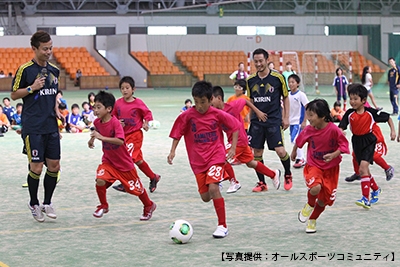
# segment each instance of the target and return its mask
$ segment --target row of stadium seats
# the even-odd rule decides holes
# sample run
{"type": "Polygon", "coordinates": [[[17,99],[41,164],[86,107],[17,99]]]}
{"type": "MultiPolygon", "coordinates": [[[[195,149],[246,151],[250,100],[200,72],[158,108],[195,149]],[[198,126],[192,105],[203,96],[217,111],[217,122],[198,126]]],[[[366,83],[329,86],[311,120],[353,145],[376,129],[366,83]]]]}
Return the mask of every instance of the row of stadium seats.
{"type": "Polygon", "coordinates": [[[150,52],[144,51],[131,51],[131,55],[137,60],[153,75],[167,75],[169,74],[180,75],[184,74],[181,70],[170,61],[169,62],[168,58],[159,51],[154,51],[150,52]]]}
{"type": "Polygon", "coordinates": [[[53,49],[53,55],[57,61],[65,70],[69,75],[71,79],[75,79],[77,69],[80,69],[83,76],[105,76],[109,75],[109,74],[91,54],[87,50],[85,47],[59,47],[53,49]]]}

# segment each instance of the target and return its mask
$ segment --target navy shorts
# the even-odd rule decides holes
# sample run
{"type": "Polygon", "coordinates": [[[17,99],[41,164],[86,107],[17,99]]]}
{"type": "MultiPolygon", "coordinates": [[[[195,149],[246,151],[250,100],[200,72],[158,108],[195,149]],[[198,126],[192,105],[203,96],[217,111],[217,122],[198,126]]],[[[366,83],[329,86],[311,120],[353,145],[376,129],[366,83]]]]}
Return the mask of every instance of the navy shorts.
{"type": "Polygon", "coordinates": [[[365,135],[360,136],[354,135],[352,137],[352,145],[358,164],[363,160],[368,162],[373,165],[373,157],[375,152],[375,148],[377,139],[375,135],[372,133],[370,133],[365,135]]]}
{"type": "Polygon", "coordinates": [[[281,126],[267,126],[260,124],[256,122],[252,122],[250,125],[249,134],[248,134],[251,147],[255,149],[264,149],[264,143],[267,142],[268,150],[275,150],[276,147],[284,146],[284,142],[283,133],[281,126]]]}
{"type": "Polygon", "coordinates": [[[23,135],[24,147],[24,151],[27,154],[29,162],[44,162],[46,158],[53,160],[59,160],[61,152],[60,145],[60,136],[58,131],[53,133],[47,134],[31,134],[23,135]]]}

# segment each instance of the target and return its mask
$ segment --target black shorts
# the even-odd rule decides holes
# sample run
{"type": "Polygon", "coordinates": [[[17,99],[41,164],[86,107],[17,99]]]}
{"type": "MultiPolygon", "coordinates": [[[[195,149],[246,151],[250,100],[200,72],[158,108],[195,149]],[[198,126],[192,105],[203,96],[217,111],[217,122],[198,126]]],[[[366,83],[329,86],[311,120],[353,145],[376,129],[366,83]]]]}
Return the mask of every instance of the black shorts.
{"type": "Polygon", "coordinates": [[[368,162],[373,165],[373,157],[375,152],[375,148],[377,139],[375,135],[372,133],[368,133],[370,134],[362,135],[363,136],[353,135],[352,138],[352,145],[358,164],[363,160],[368,162]]]}
{"type": "Polygon", "coordinates": [[[29,162],[44,162],[46,158],[53,160],[59,160],[61,151],[60,146],[60,136],[58,131],[53,133],[47,134],[28,134],[22,136],[24,143],[24,152],[26,152],[29,162]]]}
{"type": "Polygon", "coordinates": [[[281,126],[267,126],[260,124],[256,122],[252,122],[250,125],[249,132],[248,137],[249,135],[250,146],[255,149],[264,149],[264,143],[267,142],[268,150],[275,150],[276,147],[284,146],[284,141],[283,132],[281,126]]]}

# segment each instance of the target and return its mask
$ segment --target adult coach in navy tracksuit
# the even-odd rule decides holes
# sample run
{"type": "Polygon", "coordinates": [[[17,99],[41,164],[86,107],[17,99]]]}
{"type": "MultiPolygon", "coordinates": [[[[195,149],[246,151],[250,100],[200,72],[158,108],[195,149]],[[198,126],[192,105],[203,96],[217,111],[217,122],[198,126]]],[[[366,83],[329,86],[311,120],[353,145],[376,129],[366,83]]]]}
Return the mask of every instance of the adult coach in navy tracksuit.
{"type": "Polygon", "coordinates": [[[399,72],[400,68],[396,64],[395,59],[391,57],[390,59],[389,57],[389,64],[390,64],[392,68],[388,71],[388,81],[390,89],[390,100],[393,108],[393,112],[392,115],[398,115],[398,90],[400,86],[399,83],[399,72]]]}
{"type": "Polygon", "coordinates": [[[56,117],[62,118],[57,107],[56,96],[58,92],[59,69],[48,61],[52,53],[53,44],[50,36],[47,32],[39,31],[31,36],[31,46],[34,53],[34,58],[30,61],[20,66],[17,71],[12,83],[12,88],[11,99],[16,100],[22,98],[24,107],[22,113],[22,136],[29,162],[29,173],[27,177],[27,181],[29,189],[30,199],[28,206],[34,218],[40,222],[44,221],[43,211],[49,218],[56,219],[56,216],[51,200],[56,186],[57,176],[60,166],[60,138],[56,117]],[[47,168],[44,180],[44,202],[39,204],[38,195],[39,180],[43,167],[45,161],[47,168]]]}

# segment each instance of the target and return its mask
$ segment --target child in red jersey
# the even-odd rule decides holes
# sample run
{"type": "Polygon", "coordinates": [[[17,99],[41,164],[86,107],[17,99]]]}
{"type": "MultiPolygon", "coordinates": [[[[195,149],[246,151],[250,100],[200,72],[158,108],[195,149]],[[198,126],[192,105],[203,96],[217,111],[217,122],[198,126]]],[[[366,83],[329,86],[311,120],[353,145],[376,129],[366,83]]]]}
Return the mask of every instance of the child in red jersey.
{"type": "MultiPolygon", "coordinates": [[[[280,186],[280,170],[272,170],[259,161],[254,161],[254,156],[250,147],[248,144],[247,134],[244,128],[240,127],[238,141],[235,158],[238,162],[245,163],[247,167],[252,168],[266,176],[270,177],[273,181],[274,187],[278,190],[280,186]]],[[[236,100],[229,103],[224,103],[224,90],[219,86],[214,86],[213,89],[212,105],[217,108],[225,111],[237,119],[243,125],[243,120],[241,114],[241,112],[246,105],[254,111],[259,119],[263,121],[267,120],[267,115],[254,106],[250,101],[242,98],[236,100]]],[[[240,189],[241,187],[240,183],[236,180],[232,166],[226,166],[225,169],[231,179],[229,187],[227,193],[233,193],[240,189]]],[[[229,149],[231,145],[232,137],[231,133],[228,132],[228,143],[226,147],[229,149]]]]}
{"type": "Polygon", "coordinates": [[[170,152],[167,158],[167,163],[172,164],[175,154],[176,149],[182,136],[184,136],[186,148],[191,168],[196,177],[199,192],[201,197],[204,202],[208,202],[212,199],[218,219],[218,228],[213,232],[213,237],[218,238],[222,238],[228,235],[228,228],[226,224],[225,203],[221,195],[219,187],[219,183],[225,179],[224,174],[224,169],[227,161],[234,157],[238,138],[238,131],[242,126],[237,119],[223,111],[217,109],[211,106],[212,91],[212,87],[211,83],[203,81],[196,82],[192,89],[192,95],[194,99],[195,106],[179,115],[176,119],[169,135],[173,140],[170,152]],[[232,133],[232,145],[226,156],[223,140],[223,131],[232,133]]]}
{"type": "Polygon", "coordinates": [[[115,99],[113,95],[104,91],[100,91],[95,97],[94,113],[98,117],[94,122],[94,129],[91,134],[91,138],[88,143],[89,148],[93,148],[95,139],[102,141],[102,148],[103,152],[102,163],[97,167],[96,182],[96,190],[100,203],[92,216],[99,218],[109,211],[106,195],[107,188],[113,184],[118,179],[128,193],[138,196],[144,206],[142,215],[139,220],[149,220],[152,216],[153,211],[156,209],[156,204],[151,201],[138,176],[131,158],[126,148],[124,138],[124,132],[120,123],[111,113],[115,103],[115,99]]]}
{"type": "MultiPolygon", "coordinates": [[[[150,182],[149,189],[151,193],[155,191],[161,176],[153,172],[145,160],[144,160],[141,148],[143,141],[143,135],[142,128],[147,132],[149,128],[148,122],[153,120],[152,113],[142,100],[133,96],[135,89],[135,82],[133,78],[125,75],[119,82],[119,87],[122,94],[122,98],[119,98],[116,102],[112,114],[114,116],[121,122],[125,135],[125,140],[128,151],[133,161],[137,166],[146,176],[150,178],[150,182]]],[[[124,187],[120,184],[112,187],[119,191],[125,192],[124,187]]]]}
{"type": "Polygon", "coordinates": [[[308,144],[307,161],[303,171],[305,182],[309,190],[307,194],[308,201],[298,215],[299,221],[303,223],[307,221],[306,233],[316,233],[316,221],[327,205],[332,206],[336,198],[337,189],[339,174],[339,165],[341,161],[341,153],[349,153],[348,141],[342,132],[332,121],[328,103],[322,99],[316,99],[306,104],[306,116],[310,124],[299,134],[295,141],[291,155],[291,160],[295,162],[298,147],[302,148],[306,142],[308,144]]]}
{"type": "Polygon", "coordinates": [[[373,127],[376,122],[388,122],[391,130],[391,140],[395,139],[396,135],[393,122],[388,113],[384,112],[380,112],[376,109],[365,107],[365,103],[368,96],[368,91],[362,84],[353,84],[348,87],[348,93],[350,97],[350,104],[353,108],[346,111],[341,122],[340,122],[339,127],[344,130],[345,130],[349,124],[353,134],[352,139],[352,147],[358,163],[361,180],[362,198],[356,201],[356,204],[369,210],[372,204],[376,203],[381,192],[381,188],[376,183],[370,172],[369,165],[373,163],[373,158],[377,141],[377,137],[373,134],[373,127]],[[369,198],[370,190],[372,188],[371,197],[371,202],[369,198]]]}

